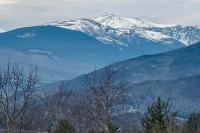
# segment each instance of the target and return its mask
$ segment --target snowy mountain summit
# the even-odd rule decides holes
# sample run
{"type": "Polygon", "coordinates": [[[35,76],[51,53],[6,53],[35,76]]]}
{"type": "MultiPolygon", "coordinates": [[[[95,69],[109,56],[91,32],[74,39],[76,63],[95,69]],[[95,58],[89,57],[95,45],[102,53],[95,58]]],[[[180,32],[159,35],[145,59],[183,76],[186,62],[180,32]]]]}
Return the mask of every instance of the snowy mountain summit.
{"type": "Polygon", "coordinates": [[[197,26],[191,26],[173,25],[169,25],[159,24],[142,19],[137,18],[133,18],[123,17],[111,14],[112,15],[106,15],[91,19],[84,19],[86,18],[81,19],[64,21],[56,21],[49,24],[50,25],[52,25],[64,28],[80,31],[85,33],[96,38],[97,39],[105,43],[112,43],[114,42],[126,46],[136,41],[138,42],[138,37],[158,42],[164,42],[164,44],[171,44],[173,40],[174,41],[177,41],[181,43],[186,46],[191,45],[195,43],[200,41],[200,28],[197,26]]]}
{"type": "Polygon", "coordinates": [[[157,27],[164,28],[173,26],[175,25],[167,25],[157,24],[143,19],[137,18],[131,18],[123,17],[111,14],[112,15],[107,15],[95,18],[94,20],[97,22],[101,23],[101,24],[109,26],[115,28],[122,28],[127,29],[140,28],[138,27],[144,28],[148,28],[157,27]]]}
{"type": "Polygon", "coordinates": [[[5,32],[4,30],[0,28],[0,33],[5,32]]]}

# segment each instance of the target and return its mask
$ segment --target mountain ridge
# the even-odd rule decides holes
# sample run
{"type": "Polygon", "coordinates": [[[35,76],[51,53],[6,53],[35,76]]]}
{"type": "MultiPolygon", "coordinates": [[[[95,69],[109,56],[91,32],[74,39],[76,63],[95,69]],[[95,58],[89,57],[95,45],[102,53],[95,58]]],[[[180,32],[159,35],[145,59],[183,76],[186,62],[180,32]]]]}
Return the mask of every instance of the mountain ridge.
{"type": "Polygon", "coordinates": [[[140,35],[138,36],[146,37],[147,39],[151,39],[155,41],[162,41],[162,38],[167,39],[173,39],[180,42],[186,46],[191,45],[200,41],[200,37],[198,36],[200,33],[200,27],[198,26],[193,26],[171,25],[164,25],[155,23],[145,20],[137,18],[136,19],[127,17],[123,17],[110,14],[112,15],[106,15],[91,19],[77,19],[65,21],[59,21],[48,24],[51,25],[58,26],[60,27],[74,30],[78,30],[92,36],[99,37],[103,37],[107,39],[116,40],[117,40],[126,44],[127,42],[131,42],[132,41],[128,40],[136,34],[140,35]],[[121,38],[121,36],[127,36],[129,34],[129,38],[121,38]],[[195,37],[195,34],[199,34],[197,35],[195,37]]]}
{"type": "MultiPolygon", "coordinates": [[[[95,78],[101,78],[108,68],[111,67],[115,73],[117,78],[117,82],[124,83],[129,90],[129,96],[131,98],[126,101],[126,104],[137,108],[143,112],[146,108],[146,106],[153,102],[159,95],[166,101],[170,100],[172,107],[174,111],[178,111],[182,113],[188,113],[196,111],[199,111],[200,104],[195,104],[200,100],[198,95],[200,91],[199,87],[200,83],[200,47],[200,43],[198,43],[193,45],[168,52],[159,54],[141,56],[139,57],[122,61],[92,72],[64,82],[67,89],[73,89],[74,92],[81,93],[86,88],[84,83],[87,82],[89,75],[94,73],[97,77],[95,78]]],[[[52,84],[52,86],[60,84],[58,83],[52,84]]]]}

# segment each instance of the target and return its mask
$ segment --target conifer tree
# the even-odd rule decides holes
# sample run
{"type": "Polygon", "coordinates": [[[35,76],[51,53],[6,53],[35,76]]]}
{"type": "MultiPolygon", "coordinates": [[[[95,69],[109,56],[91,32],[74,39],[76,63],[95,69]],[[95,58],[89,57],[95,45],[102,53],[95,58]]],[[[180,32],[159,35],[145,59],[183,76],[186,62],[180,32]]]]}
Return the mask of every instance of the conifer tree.
{"type": "Polygon", "coordinates": [[[160,97],[158,97],[156,102],[151,105],[147,108],[147,114],[146,116],[142,118],[142,124],[144,128],[147,133],[167,133],[168,128],[170,124],[170,120],[171,114],[169,110],[168,104],[163,101],[162,101],[160,97]]]}

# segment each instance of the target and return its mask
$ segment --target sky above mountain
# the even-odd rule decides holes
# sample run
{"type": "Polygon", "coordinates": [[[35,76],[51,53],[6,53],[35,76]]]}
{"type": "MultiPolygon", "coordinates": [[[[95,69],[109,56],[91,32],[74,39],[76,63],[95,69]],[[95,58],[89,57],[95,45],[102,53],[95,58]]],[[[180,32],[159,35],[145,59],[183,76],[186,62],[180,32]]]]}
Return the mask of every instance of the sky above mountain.
{"type": "Polygon", "coordinates": [[[19,27],[29,26],[44,23],[51,21],[62,19],[67,19],[82,18],[84,17],[89,18],[111,13],[113,14],[135,18],[141,18],[150,20],[158,23],[169,24],[200,25],[199,17],[200,19],[200,0],[0,0],[0,27],[7,30],[19,27]]]}

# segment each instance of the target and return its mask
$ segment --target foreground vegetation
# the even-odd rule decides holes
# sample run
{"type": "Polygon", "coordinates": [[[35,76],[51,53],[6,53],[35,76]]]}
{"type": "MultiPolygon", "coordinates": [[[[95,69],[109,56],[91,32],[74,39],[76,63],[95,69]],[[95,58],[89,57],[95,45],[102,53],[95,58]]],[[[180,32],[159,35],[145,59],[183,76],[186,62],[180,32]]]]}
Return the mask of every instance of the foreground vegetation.
{"type": "Polygon", "coordinates": [[[114,118],[113,113],[114,107],[121,105],[128,96],[128,90],[126,85],[118,82],[116,74],[111,67],[107,68],[99,77],[95,72],[88,75],[88,78],[85,80],[84,85],[80,85],[83,89],[80,89],[78,93],[66,87],[64,83],[60,83],[56,89],[55,87],[53,92],[44,91],[46,92],[38,91],[39,81],[37,70],[33,69],[29,71],[25,70],[18,64],[8,64],[5,69],[0,70],[0,109],[1,113],[0,120],[1,131],[8,133],[21,133],[30,132],[35,133],[39,132],[62,133],[200,133],[200,113],[192,113],[187,120],[177,121],[177,112],[172,112],[169,106],[169,102],[166,102],[159,97],[152,104],[147,107],[146,113],[142,115],[138,121],[134,122],[128,122],[120,121],[114,118]],[[84,89],[85,91],[79,92],[84,89]]]}

